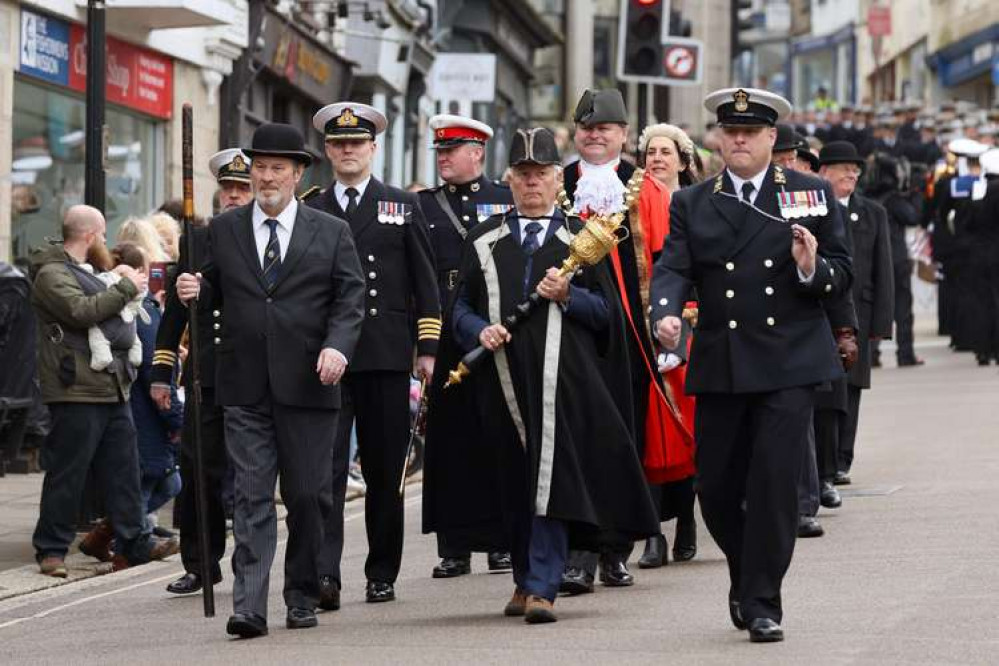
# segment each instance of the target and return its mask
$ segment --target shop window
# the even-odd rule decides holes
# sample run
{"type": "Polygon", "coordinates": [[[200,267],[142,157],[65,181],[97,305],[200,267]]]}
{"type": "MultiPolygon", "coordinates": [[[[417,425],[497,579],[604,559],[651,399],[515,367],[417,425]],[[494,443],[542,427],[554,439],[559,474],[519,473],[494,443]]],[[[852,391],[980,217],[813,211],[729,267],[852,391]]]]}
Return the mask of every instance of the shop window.
{"type": "MultiPolygon", "coordinates": [[[[13,94],[12,235],[11,257],[26,257],[32,249],[42,246],[47,238],[60,239],[62,216],[69,206],[84,202],[85,168],[85,103],[81,96],[16,79],[13,94]]],[[[109,133],[108,162],[106,176],[106,215],[108,223],[108,239],[112,242],[121,223],[130,217],[144,215],[160,204],[164,190],[163,145],[162,130],[158,121],[109,106],[105,115],[109,133]]]]}

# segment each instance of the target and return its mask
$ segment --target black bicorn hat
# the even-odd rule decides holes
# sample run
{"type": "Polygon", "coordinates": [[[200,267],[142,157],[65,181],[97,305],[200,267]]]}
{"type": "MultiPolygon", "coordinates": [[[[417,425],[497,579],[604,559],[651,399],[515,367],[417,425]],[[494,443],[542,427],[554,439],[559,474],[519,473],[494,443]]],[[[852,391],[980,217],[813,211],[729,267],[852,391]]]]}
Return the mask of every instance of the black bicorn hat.
{"type": "Polygon", "coordinates": [[[527,164],[536,165],[561,165],[561,159],[554,134],[550,129],[543,127],[520,129],[513,135],[509,155],[509,168],[527,164]]]}
{"type": "Polygon", "coordinates": [[[266,123],[257,128],[254,132],[251,143],[251,147],[243,149],[243,153],[253,159],[260,157],[283,157],[295,160],[307,166],[312,163],[313,157],[305,148],[303,135],[296,127],[282,123],[266,123]]]}
{"type": "Polygon", "coordinates": [[[624,100],[620,91],[616,89],[605,89],[603,90],[586,90],[580,98],[573,115],[574,122],[579,125],[590,126],[602,123],[628,124],[628,115],[624,100]]]}
{"type": "Polygon", "coordinates": [[[825,166],[836,164],[851,163],[863,168],[865,164],[864,160],[859,154],[854,144],[847,141],[833,141],[824,145],[820,151],[819,158],[819,162],[821,166],[825,166]]]}
{"type": "Polygon", "coordinates": [[[776,125],[777,131],[776,140],[772,150],[775,152],[783,152],[797,149],[796,133],[792,125],[784,123],[780,123],[776,125]]]}

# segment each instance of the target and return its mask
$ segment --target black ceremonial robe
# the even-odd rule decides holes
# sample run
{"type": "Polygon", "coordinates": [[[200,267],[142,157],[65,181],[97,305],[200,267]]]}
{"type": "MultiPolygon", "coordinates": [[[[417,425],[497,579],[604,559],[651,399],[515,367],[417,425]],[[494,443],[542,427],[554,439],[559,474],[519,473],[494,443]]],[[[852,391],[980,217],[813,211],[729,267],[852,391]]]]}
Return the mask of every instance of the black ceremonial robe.
{"type": "MultiPolygon", "coordinates": [[[[610,324],[598,332],[564,314],[557,304],[546,302],[513,333],[512,340],[459,385],[442,390],[447,374],[466,351],[458,346],[453,328],[454,302],[448,306],[430,397],[426,443],[423,531],[442,533],[449,542],[477,551],[508,550],[512,516],[525,511],[567,522],[572,547],[598,547],[604,543],[641,539],[656,532],[658,523],[634,446],[630,382],[623,321],[606,261],[578,273],[572,284],[606,295],[610,324]]],[[[495,216],[475,227],[465,240],[455,294],[462,294],[473,310],[487,321],[497,322],[509,315],[525,296],[524,278],[526,259],[507,216],[495,216]]],[[[568,255],[569,232],[558,215],[559,227],[533,255],[527,293],[532,293],[548,267],[559,266],[568,255]]],[[[582,223],[570,217],[569,230],[577,233],[582,223]]]]}

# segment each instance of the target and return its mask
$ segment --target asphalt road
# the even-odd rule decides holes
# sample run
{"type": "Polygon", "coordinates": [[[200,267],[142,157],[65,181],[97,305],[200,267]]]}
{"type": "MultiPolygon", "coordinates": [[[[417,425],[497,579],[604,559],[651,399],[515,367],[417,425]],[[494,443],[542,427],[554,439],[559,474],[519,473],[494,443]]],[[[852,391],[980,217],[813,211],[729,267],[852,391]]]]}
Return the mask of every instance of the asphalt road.
{"type": "Polygon", "coordinates": [[[91,664],[473,664],[550,663],[595,664],[994,664],[999,662],[999,482],[999,374],[995,368],[979,369],[968,355],[953,356],[938,340],[919,348],[928,365],[917,369],[886,368],[875,372],[875,389],[865,393],[853,486],[844,493],[844,508],[821,515],[827,536],[800,542],[784,589],[786,643],[755,646],[729,624],[725,605],[726,575],[721,556],[702,528],[697,560],[651,572],[636,572],[637,585],[626,589],[599,588],[595,594],[559,601],[557,624],[532,626],[500,615],[513,586],[509,575],[488,575],[483,555],[475,556],[472,576],[442,581],[429,578],[436,550],[433,538],[419,534],[419,486],[409,488],[406,552],[395,603],[370,605],[363,601],[364,522],[359,502],[348,516],[344,604],[339,612],[322,614],[316,630],[284,630],[280,564],[271,580],[271,634],[251,641],[231,641],[223,631],[231,605],[231,576],[217,590],[218,615],[212,619],[201,618],[200,597],[174,598],[162,589],[180,571],[179,562],[160,563],[0,602],[0,664],[91,664]]]}

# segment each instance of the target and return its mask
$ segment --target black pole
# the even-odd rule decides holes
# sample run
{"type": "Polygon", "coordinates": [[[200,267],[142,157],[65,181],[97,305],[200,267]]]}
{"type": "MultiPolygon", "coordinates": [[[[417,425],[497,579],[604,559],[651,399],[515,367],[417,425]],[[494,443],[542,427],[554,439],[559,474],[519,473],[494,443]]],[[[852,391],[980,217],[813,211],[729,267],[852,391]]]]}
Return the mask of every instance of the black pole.
{"type": "MultiPolygon", "coordinates": [[[[200,555],[204,613],[205,617],[213,617],[215,613],[211,555],[207,519],[207,496],[205,483],[201,412],[202,398],[199,361],[200,361],[199,304],[193,301],[188,308],[189,360],[188,369],[191,393],[187,398],[191,403],[190,415],[193,435],[196,515],[200,555]]],[[[193,269],[198,266],[194,236],[193,155],[193,108],[186,102],[182,107],[182,168],[183,190],[183,231],[189,265],[193,269]]]]}
{"type": "Polygon", "coordinates": [[[648,90],[649,86],[642,81],[637,84],[638,88],[637,108],[638,116],[636,126],[636,135],[640,136],[646,125],[649,114],[649,107],[648,90]]]}
{"type": "Polygon", "coordinates": [[[85,203],[104,212],[106,191],[105,184],[105,165],[106,147],[105,142],[106,58],[105,7],[104,0],[88,0],[87,21],[87,46],[86,50],[87,70],[85,146],[85,203]]]}

